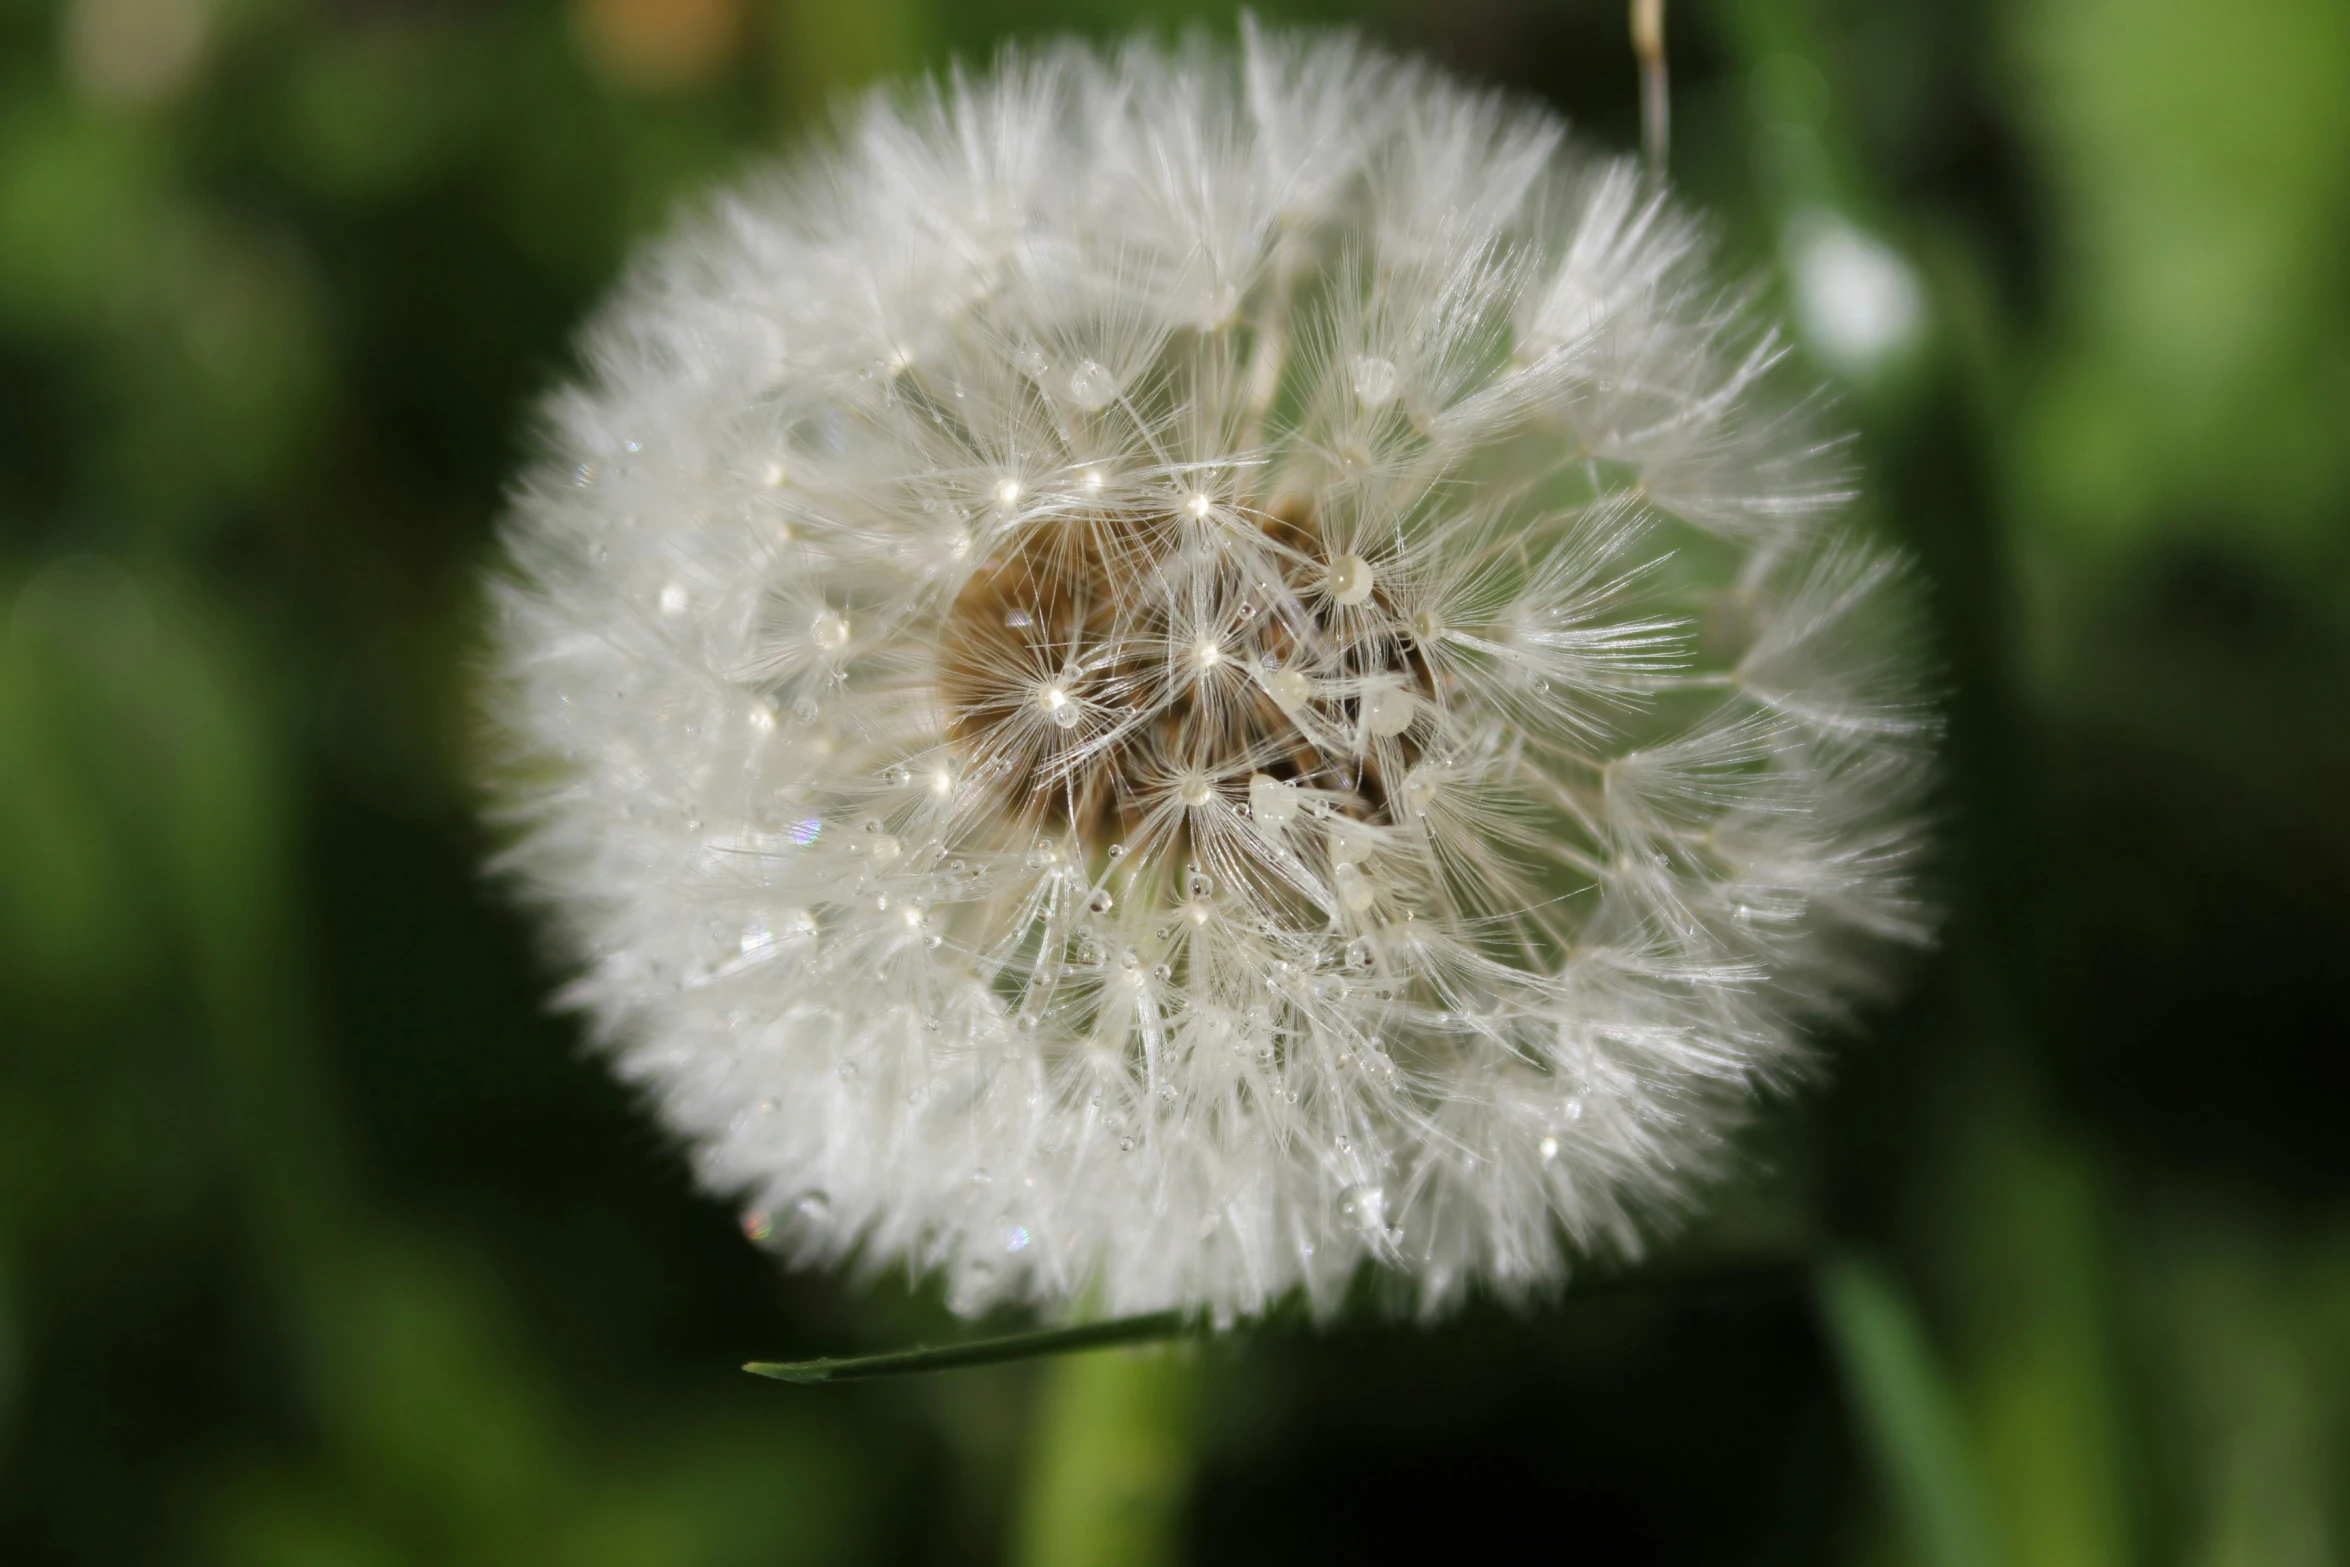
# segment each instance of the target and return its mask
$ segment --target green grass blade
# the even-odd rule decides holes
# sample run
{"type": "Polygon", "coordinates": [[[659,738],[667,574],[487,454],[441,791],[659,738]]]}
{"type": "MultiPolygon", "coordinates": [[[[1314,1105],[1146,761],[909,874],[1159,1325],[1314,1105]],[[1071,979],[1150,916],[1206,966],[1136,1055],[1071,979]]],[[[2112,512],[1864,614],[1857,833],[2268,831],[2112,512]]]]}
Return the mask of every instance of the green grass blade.
{"type": "Polygon", "coordinates": [[[775,1380],[811,1385],[952,1370],[1174,1337],[1193,1329],[1194,1321],[1181,1312],[1170,1311],[991,1338],[963,1344],[909,1349],[857,1357],[821,1358],[796,1362],[748,1362],[743,1370],[775,1380]]]}
{"type": "Polygon", "coordinates": [[[1880,1269],[1851,1256],[1835,1256],[1820,1265],[1815,1282],[1820,1315],[1868,1446],[1923,1562],[1933,1567],[2003,1567],[1949,1388],[1916,1315],[1897,1283],[1880,1269]]]}

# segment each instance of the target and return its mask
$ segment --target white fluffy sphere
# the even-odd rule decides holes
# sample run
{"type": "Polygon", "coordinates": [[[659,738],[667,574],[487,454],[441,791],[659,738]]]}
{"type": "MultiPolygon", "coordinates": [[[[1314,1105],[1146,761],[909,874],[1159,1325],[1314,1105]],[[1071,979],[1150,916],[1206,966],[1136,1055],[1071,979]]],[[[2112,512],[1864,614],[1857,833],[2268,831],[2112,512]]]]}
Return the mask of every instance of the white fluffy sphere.
{"type": "Polygon", "coordinates": [[[1867,980],[1872,945],[1923,935],[1907,890],[1912,805],[1930,730],[1906,667],[1894,561],[1836,524],[1841,481],[1780,387],[1779,350],[1707,277],[1691,225],[1626,166],[1577,154],[1554,119],[1353,44],[1247,33],[1239,50],[1057,47],[862,106],[834,144],[736,193],[652,251],[588,337],[589,378],[552,400],[550,449],[515,503],[493,663],[514,872],[551,911],[582,974],[570,994],[754,1231],[799,1257],[938,1271],[957,1304],[1250,1312],[1295,1287],[1325,1307],[1374,1259],[1438,1310],[1475,1282],[1513,1295],[1560,1280],[1574,1250],[1636,1248],[1642,1223],[1680,1207],[1756,1091],[1802,1064],[1801,1028],[1867,980]]]}

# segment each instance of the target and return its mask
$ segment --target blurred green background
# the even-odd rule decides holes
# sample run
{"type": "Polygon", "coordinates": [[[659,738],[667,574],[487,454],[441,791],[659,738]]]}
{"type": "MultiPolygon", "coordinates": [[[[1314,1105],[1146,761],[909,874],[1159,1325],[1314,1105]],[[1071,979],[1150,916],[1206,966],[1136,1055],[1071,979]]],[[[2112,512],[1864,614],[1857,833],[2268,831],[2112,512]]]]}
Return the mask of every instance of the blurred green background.
{"type": "MultiPolygon", "coordinates": [[[[554,1016],[529,931],[483,881],[467,785],[475,584],[534,395],[566,371],[569,334],[635,243],[696,190],[784,142],[844,87],[1032,33],[1232,20],[1174,0],[9,0],[0,5],[0,1562],[257,1564],[991,1562],[1043,1545],[1019,1522],[1057,1441],[1115,1459],[1123,1430],[1176,1509],[1161,1546],[1201,1563],[1439,1560],[2267,1567],[2350,1560],[2350,823],[2350,8],[2337,0],[1683,0],[1672,9],[1676,177],[1714,213],[1726,253],[1787,302],[1860,433],[1873,519],[1925,564],[1952,715],[1938,871],[1949,939],[1840,1046],[1837,1077],[1757,1128],[1750,1174],[1644,1275],[1526,1316],[1482,1306],[1440,1329],[1283,1326],[1193,1355],[1158,1411],[1072,1406],[1065,1361],[826,1390],[753,1382],[739,1360],[895,1346],[961,1333],[926,1290],[779,1275],[554,1016]]],[[[1556,104],[1600,144],[1632,146],[1636,86],[1617,0],[1328,0],[1260,6],[1267,20],[1340,21],[1556,104]]]]}

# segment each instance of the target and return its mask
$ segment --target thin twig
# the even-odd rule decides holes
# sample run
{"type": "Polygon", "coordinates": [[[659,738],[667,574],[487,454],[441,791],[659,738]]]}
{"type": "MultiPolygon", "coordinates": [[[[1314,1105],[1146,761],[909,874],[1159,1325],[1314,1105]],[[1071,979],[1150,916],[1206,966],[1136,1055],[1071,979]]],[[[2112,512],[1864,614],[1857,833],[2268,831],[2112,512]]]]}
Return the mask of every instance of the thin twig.
{"type": "Polygon", "coordinates": [[[1640,68],[1643,149],[1650,178],[1662,182],[1666,173],[1669,149],[1669,93],[1664,21],[1665,0],[1630,0],[1630,21],[1633,49],[1640,68]]]}

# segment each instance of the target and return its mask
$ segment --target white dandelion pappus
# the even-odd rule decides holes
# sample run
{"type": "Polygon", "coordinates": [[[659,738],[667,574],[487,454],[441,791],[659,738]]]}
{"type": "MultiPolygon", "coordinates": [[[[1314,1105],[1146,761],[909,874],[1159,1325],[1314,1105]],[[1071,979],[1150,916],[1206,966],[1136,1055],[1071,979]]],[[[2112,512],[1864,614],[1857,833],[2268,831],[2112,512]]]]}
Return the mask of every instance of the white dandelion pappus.
{"type": "Polygon", "coordinates": [[[830,146],[738,192],[651,253],[587,338],[590,377],[551,403],[551,454],[528,478],[510,523],[494,664],[513,872],[548,907],[582,973],[569,994],[754,1231],[797,1259],[938,1272],[957,1307],[1200,1308],[1226,1321],[1297,1287],[1326,1310],[1366,1261],[1382,1262],[1436,1312],[1476,1284],[1513,1296],[1557,1283],[1575,1252],[1630,1252],[1708,1176],[1751,1099],[1806,1063],[1802,1029],[1869,982],[1873,947],[1926,935],[1909,883],[1912,812],[1933,730],[1909,672],[1898,563],[1838,522],[1845,481],[1785,390],[1779,343],[1709,279],[1694,225],[1621,163],[1576,154],[1553,119],[1355,44],[1245,31],[1240,49],[1053,46],[926,88],[868,98],[830,146]]]}

